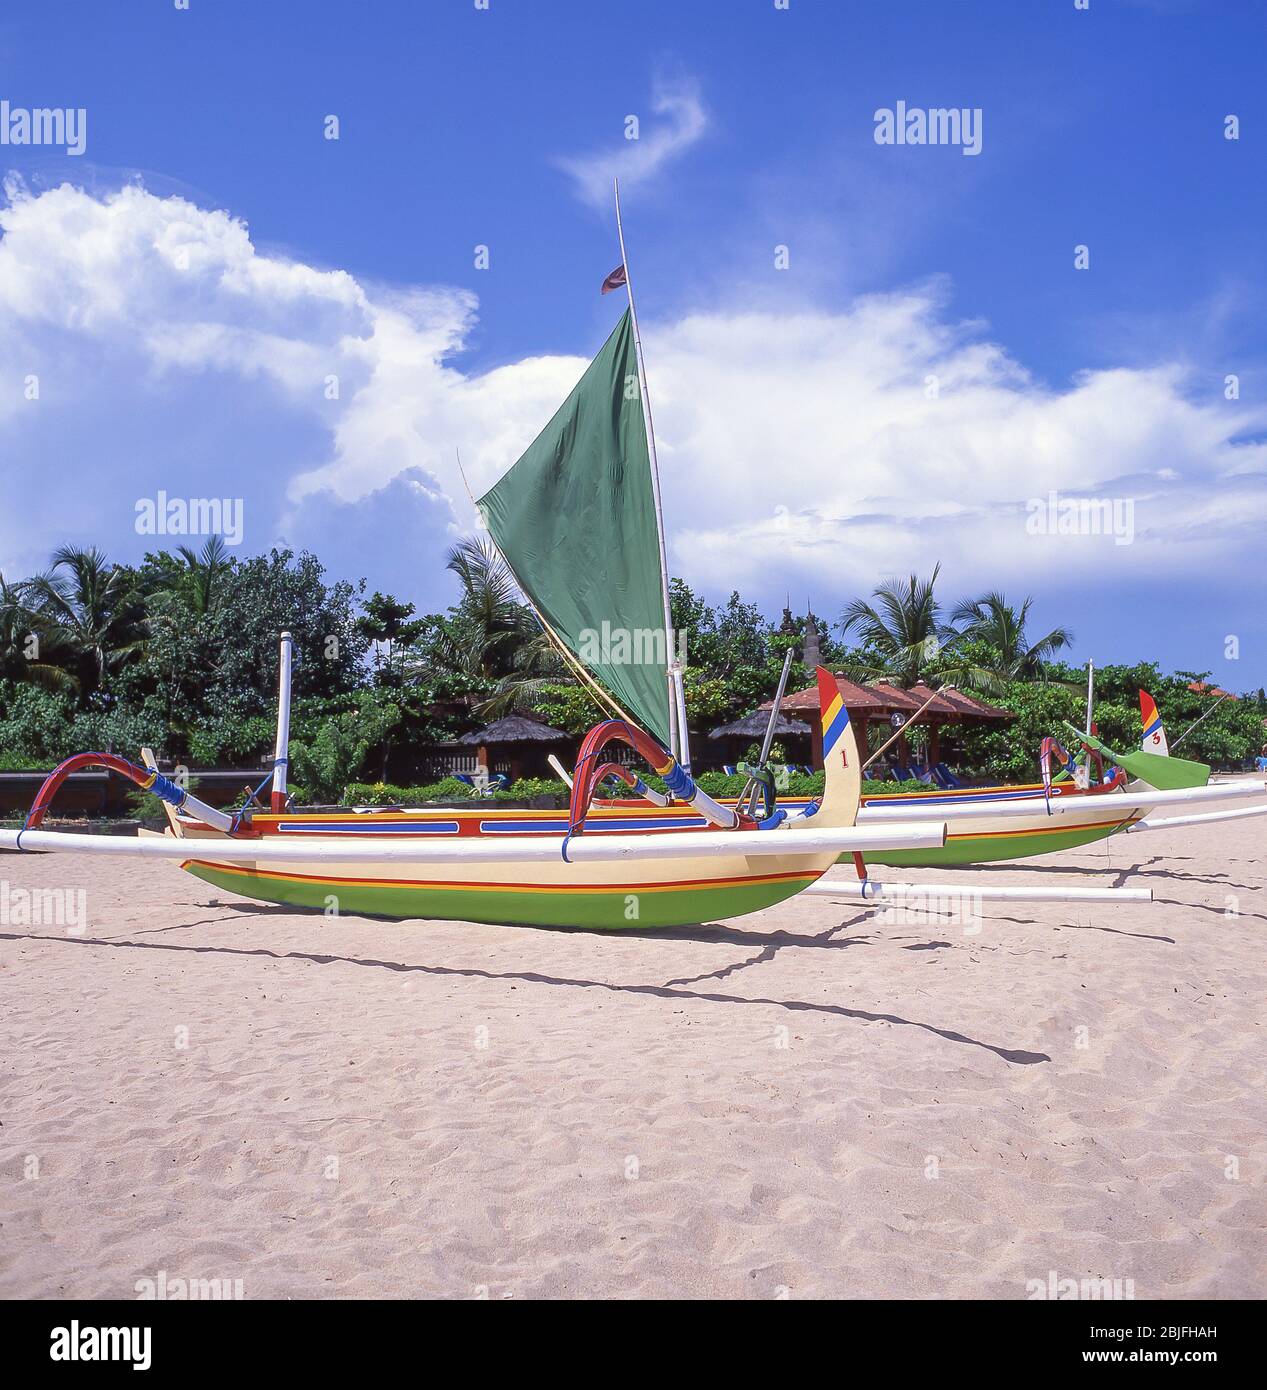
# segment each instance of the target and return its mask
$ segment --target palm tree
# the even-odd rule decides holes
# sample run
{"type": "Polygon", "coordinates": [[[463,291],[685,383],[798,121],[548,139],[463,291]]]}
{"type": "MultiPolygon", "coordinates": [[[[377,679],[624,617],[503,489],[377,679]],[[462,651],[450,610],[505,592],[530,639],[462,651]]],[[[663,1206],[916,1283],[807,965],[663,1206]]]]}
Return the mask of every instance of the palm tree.
{"type": "Polygon", "coordinates": [[[77,683],[73,674],[53,662],[43,659],[66,651],[58,629],[49,626],[27,602],[23,585],[10,585],[0,573],[0,677],[57,690],[74,689],[77,683]]]}
{"type": "Polygon", "coordinates": [[[966,643],[979,643],[985,650],[974,683],[985,690],[998,690],[1013,681],[1046,680],[1046,664],[1056,653],[1072,644],[1074,634],[1066,627],[1056,627],[1038,640],[1031,642],[1026,631],[1027,621],[1033,598],[1027,596],[1018,611],[996,590],[979,598],[959,603],[952,616],[952,623],[959,625],[959,639],[966,643]]]}
{"type": "Polygon", "coordinates": [[[197,618],[212,617],[218,608],[222,591],[221,578],[232,569],[233,564],[222,536],[216,534],[209,537],[200,551],[196,553],[188,546],[178,547],[178,553],[184,562],[184,568],[173,577],[173,582],[163,591],[177,595],[189,611],[197,618]]]}
{"type": "Polygon", "coordinates": [[[561,660],[548,636],[538,623],[531,609],[521,600],[514,576],[494,546],[486,540],[465,539],[450,550],[446,566],[457,575],[462,588],[450,653],[452,664],[459,670],[497,682],[493,693],[473,708],[480,718],[491,719],[532,709],[545,683],[572,683],[575,679],[561,660]]]}
{"type": "Polygon", "coordinates": [[[843,612],[841,622],[842,634],[857,633],[864,655],[844,664],[847,673],[865,679],[886,679],[906,688],[938,677],[946,664],[942,644],[954,638],[954,632],[941,621],[941,609],[933,590],[941,567],[937,565],[926,581],[913,574],[904,580],[890,579],[873,591],[872,602],[856,598],[843,612]]]}
{"type": "Polygon", "coordinates": [[[151,667],[155,673],[169,728],[187,730],[187,711],[198,704],[198,691],[218,674],[221,645],[215,640],[225,589],[224,577],[234,569],[222,536],[211,535],[198,553],[188,546],[180,546],[175,556],[163,552],[158,556],[159,576],[148,587],[144,625],[151,667]]]}
{"type": "Polygon", "coordinates": [[[529,610],[520,600],[514,576],[493,545],[488,540],[467,538],[449,550],[445,567],[457,575],[462,591],[457,608],[458,626],[465,633],[455,653],[463,669],[493,677],[509,675],[515,667],[518,650],[539,633],[529,610]]]}
{"type": "Polygon", "coordinates": [[[90,692],[105,687],[110,674],[138,651],[142,645],[143,623],[130,572],[110,562],[100,549],[63,546],[54,553],[51,570],[30,580],[26,588],[37,614],[78,654],[82,667],[80,673],[81,685],[90,692]]]}
{"type": "Polygon", "coordinates": [[[516,651],[514,670],[500,678],[493,693],[473,707],[476,716],[490,721],[519,712],[531,713],[547,685],[576,684],[576,678],[559,656],[553,644],[544,631],[539,631],[527,639],[516,651]]]}

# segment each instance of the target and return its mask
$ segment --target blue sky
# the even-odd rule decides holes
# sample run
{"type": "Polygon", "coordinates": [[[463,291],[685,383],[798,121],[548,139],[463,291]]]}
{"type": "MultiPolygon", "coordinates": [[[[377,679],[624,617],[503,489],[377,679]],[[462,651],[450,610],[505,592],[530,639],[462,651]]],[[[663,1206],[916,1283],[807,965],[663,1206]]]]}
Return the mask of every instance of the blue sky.
{"type": "Polygon", "coordinates": [[[2,406],[0,569],[22,573],[62,538],[93,539],[124,559],[145,548],[130,526],[134,497],[231,489],[248,503],[247,551],[281,540],[313,545],[333,568],[436,606],[449,598],[442,549],[471,519],[449,459],[457,445],[482,484],[511,462],[604,338],[616,311],[596,286],[618,259],[610,210],[591,195],[612,168],[626,171],[626,227],[663,428],[673,567],[718,599],[734,584],[773,612],[787,593],[830,613],[885,573],[945,560],[946,598],[990,587],[1037,595],[1037,621],[1074,626],[1080,655],[1200,668],[1238,689],[1267,682],[1267,632],[1257,558],[1265,515],[1264,259],[1267,14],[1261,4],[1125,0],[880,5],[808,0],[618,6],[560,0],[356,4],[231,0],[16,3],[0,16],[0,96],[12,105],[86,108],[87,152],[0,146],[20,216],[0,240],[1,379],[8,394],[40,363],[39,415],[2,406]],[[225,261],[193,298],[146,261],[188,206],[246,224],[245,246],[206,222],[190,233],[207,254],[273,270],[226,289],[225,261]],[[1024,506],[1054,488],[1063,496],[1134,500],[1133,541],[1027,536],[1024,506]],[[873,112],[896,104],[981,108],[982,151],[876,145],[873,112]],[[337,410],[313,408],[303,378],[324,379],[323,357],[342,380],[337,410]],[[21,289],[40,276],[44,255],[58,310],[33,307],[21,289]],[[932,372],[943,382],[938,403],[918,389],[932,372]],[[1076,244],[1090,247],[1090,270],[1072,268],[1076,244]],[[93,232],[88,204],[116,209],[93,232]],[[110,203],[138,180],[146,200],[110,203]],[[64,181],[87,203],[52,201],[64,181]],[[321,137],[329,113],[340,119],[338,142],[321,137]],[[1241,139],[1223,138],[1227,114],[1239,116],[1241,139]],[[639,116],[640,141],[622,138],[629,114],[639,116]],[[1239,400],[1225,400],[1226,374],[1239,376],[1239,400]]]}

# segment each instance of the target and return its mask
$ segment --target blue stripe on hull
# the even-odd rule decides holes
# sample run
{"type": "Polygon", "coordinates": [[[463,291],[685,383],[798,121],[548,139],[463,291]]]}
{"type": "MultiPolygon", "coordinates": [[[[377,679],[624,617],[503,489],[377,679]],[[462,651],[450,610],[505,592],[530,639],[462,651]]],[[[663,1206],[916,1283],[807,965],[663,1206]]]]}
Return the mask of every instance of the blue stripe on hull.
{"type": "MultiPolygon", "coordinates": [[[[708,823],[701,817],[693,815],[668,818],[639,817],[635,818],[605,818],[588,821],[584,834],[622,831],[675,830],[702,827],[708,823]]],[[[568,827],[568,821],[526,820],[482,821],[480,827],[482,834],[523,833],[564,833],[568,827]]]]}
{"type": "Polygon", "coordinates": [[[395,833],[412,835],[441,834],[458,834],[459,826],[457,821],[434,821],[420,820],[415,822],[400,822],[366,821],[362,822],[305,824],[296,822],[279,822],[277,829],[281,834],[378,835],[395,833]]]}

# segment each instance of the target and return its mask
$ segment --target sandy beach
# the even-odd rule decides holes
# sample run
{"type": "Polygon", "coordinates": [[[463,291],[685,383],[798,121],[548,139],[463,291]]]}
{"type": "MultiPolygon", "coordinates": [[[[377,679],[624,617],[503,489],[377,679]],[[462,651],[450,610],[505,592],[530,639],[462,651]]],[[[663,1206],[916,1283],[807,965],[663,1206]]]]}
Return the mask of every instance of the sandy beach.
{"type": "Polygon", "coordinates": [[[1095,881],[1153,888],[1152,906],[984,905],[980,921],[900,914],[806,897],[731,923],[641,936],[324,917],[230,898],[170,866],[63,856],[0,856],[9,918],[0,928],[3,1219],[0,1295],[131,1299],[149,1278],[240,1281],[244,1297],[1027,1297],[1054,1278],[1128,1280],[1135,1297],[1260,1297],[1267,1292],[1267,1049],[1263,821],[1118,838],[1108,845],[982,872],[977,881],[1019,885],[1096,869],[1095,881]],[[86,890],[84,928],[21,923],[21,888],[86,890]]]}

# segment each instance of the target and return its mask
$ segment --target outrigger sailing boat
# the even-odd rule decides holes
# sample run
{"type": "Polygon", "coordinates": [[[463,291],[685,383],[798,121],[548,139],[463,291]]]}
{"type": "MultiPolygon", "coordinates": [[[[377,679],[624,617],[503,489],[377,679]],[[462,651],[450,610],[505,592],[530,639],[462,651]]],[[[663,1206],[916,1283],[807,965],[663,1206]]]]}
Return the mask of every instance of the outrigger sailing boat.
{"type": "Polygon", "coordinates": [[[792,817],[783,810],[759,821],[704,794],[689,774],[680,665],[672,653],[662,519],[653,435],[631,288],[628,306],[600,354],[536,441],[479,505],[551,639],[613,715],[588,733],[577,763],[568,824],[543,828],[521,812],[475,818],[453,814],[315,816],[286,813],[290,643],[285,638],[271,815],[218,812],[158,772],[111,754],[83,754],[66,761],[46,779],[21,831],[0,831],[0,847],[28,851],[77,851],[179,859],[189,872],[236,893],[266,900],[402,917],[437,917],[569,927],[636,928],[671,926],[756,911],[797,893],[832,867],[841,853],[942,844],[943,822],[856,829],[861,767],[849,718],[830,673],[820,672],[821,721],[827,773],[823,798],[792,817]],[[167,835],[129,839],[42,831],[42,820],[65,776],[84,766],[106,766],[172,806],[167,835]],[[666,801],[629,770],[603,757],[614,740],[630,745],[706,829],[600,811],[591,821],[591,802],[602,779],[615,775],[653,801],[666,801]]]}
{"type": "Polygon", "coordinates": [[[828,872],[840,853],[941,842],[944,823],[853,829],[859,799],[860,767],[853,732],[830,673],[821,671],[822,729],[827,765],[825,793],[814,812],[761,825],[710,800],[662,747],[645,732],[620,720],[604,721],[588,734],[578,767],[569,827],[564,835],[496,818],[486,825],[427,815],[403,822],[350,817],[227,815],[208,806],[160,774],[109,754],[85,754],[69,760],[46,779],[23,831],[0,831],[0,846],[27,851],[78,851],[176,859],[194,875],[244,896],[305,906],[398,917],[454,918],[497,923],[603,928],[667,927],[753,912],[796,894],[828,872]],[[136,838],[45,832],[38,828],[56,790],[69,772],[88,765],[108,767],[190,814],[210,833],[136,838]],[[584,833],[595,782],[611,767],[601,756],[612,740],[627,741],[686,801],[730,827],[713,832],[610,825],[598,834],[584,833]]]}
{"type": "MultiPolygon", "coordinates": [[[[999,788],[859,803],[861,760],[834,676],[820,668],[817,677],[826,777],[822,799],[761,809],[713,800],[692,779],[681,665],[673,639],[655,439],[617,196],[622,262],[603,288],[626,286],[629,304],[600,353],[538,438],[477,505],[482,518],[560,655],[610,715],[585,737],[576,766],[568,815],[487,807],[304,813],[287,809],[290,642],[283,634],[277,744],[270,810],[217,811],[158,773],[111,754],[79,754],[49,774],[21,831],[0,831],[0,849],[87,852],[176,859],[190,872],[229,891],[258,899],[398,917],[437,917],[550,926],[618,928],[667,927],[760,910],[810,887],[838,861],[944,863],[948,821],[969,850],[953,863],[996,857],[982,843],[1011,840],[1012,855],[1023,838],[1059,823],[1089,838],[1140,820],[1160,805],[1262,791],[1256,783],[1157,789],[1158,766],[1180,760],[1152,758],[1153,783],[1120,779],[1096,792],[1045,778],[1044,788],[999,788]],[[42,831],[41,822],[65,776],[86,765],[110,768],[157,795],[170,808],[167,834],[133,839],[42,831]],[[668,798],[605,752],[613,741],[627,743],[668,786],[668,798]],[[635,799],[594,804],[598,786],[619,779],[635,799]]],[[[1033,889],[1038,896],[1121,898],[1141,890],[1033,889]]],[[[884,888],[863,878],[863,896],[875,896],[884,888]]]]}

